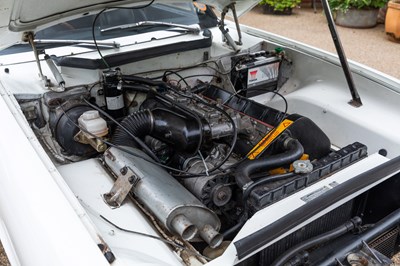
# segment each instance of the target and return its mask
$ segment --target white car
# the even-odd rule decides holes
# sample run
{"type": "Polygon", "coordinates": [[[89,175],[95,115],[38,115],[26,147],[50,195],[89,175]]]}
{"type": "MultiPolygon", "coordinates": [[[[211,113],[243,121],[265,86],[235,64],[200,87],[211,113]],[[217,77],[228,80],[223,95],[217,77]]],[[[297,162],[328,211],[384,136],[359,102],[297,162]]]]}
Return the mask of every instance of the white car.
{"type": "Polygon", "coordinates": [[[238,17],[256,5],[258,1],[103,1],[96,0],[50,1],[2,0],[0,6],[0,108],[1,125],[0,150],[0,238],[12,265],[317,265],[390,265],[391,256],[399,250],[400,192],[400,81],[354,62],[347,63],[324,0],[339,57],[288,39],[239,24],[238,17]],[[233,22],[225,20],[227,14],[232,14],[233,22]],[[215,15],[214,9],[219,10],[220,18],[215,15]]]}

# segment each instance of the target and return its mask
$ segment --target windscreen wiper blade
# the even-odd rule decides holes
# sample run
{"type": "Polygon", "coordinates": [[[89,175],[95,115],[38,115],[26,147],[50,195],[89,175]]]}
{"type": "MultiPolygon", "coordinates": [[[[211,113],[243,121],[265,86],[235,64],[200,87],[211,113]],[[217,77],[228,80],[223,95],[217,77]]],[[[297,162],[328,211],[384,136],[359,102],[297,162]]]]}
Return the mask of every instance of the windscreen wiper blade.
{"type": "MultiPolygon", "coordinates": [[[[89,45],[94,46],[96,45],[94,41],[88,40],[67,40],[49,39],[36,39],[34,40],[35,44],[55,44],[76,45],[89,45]]],[[[116,42],[98,41],[96,41],[98,47],[120,48],[120,44],[116,42]]]]}
{"type": "Polygon", "coordinates": [[[179,28],[191,33],[197,34],[201,31],[199,25],[187,25],[171,23],[167,22],[149,21],[142,21],[140,22],[121,25],[116,26],[103,29],[100,31],[103,33],[111,31],[118,30],[130,29],[139,28],[143,26],[164,26],[174,28],[179,28]]]}

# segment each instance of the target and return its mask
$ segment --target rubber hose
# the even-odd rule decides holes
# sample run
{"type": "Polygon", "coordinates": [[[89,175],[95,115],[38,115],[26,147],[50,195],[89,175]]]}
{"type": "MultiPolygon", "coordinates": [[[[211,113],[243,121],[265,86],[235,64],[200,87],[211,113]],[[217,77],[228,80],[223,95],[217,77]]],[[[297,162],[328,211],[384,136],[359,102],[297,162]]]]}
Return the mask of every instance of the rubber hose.
{"type": "Polygon", "coordinates": [[[250,185],[248,187],[243,193],[243,197],[242,198],[244,206],[243,207],[243,214],[240,221],[235,225],[224,232],[222,233],[225,239],[229,238],[232,234],[236,233],[245,223],[247,221],[248,215],[248,205],[247,201],[249,196],[251,192],[255,187],[269,183],[283,180],[294,176],[294,174],[290,172],[290,173],[281,174],[277,175],[269,176],[262,178],[254,182],[250,185]]]}
{"type": "MultiPolygon", "coordinates": [[[[152,131],[152,116],[150,110],[142,110],[144,111],[139,111],[132,114],[123,119],[121,122],[122,127],[126,128],[131,134],[139,138],[142,138],[147,135],[152,131]]],[[[119,126],[117,127],[113,135],[112,142],[117,145],[124,146],[128,146],[137,148],[136,144],[128,134],[128,133],[119,126]]]]}
{"type": "Polygon", "coordinates": [[[361,218],[356,216],[342,225],[332,230],[304,241],[293,247],[284,253],[273,262],[270,266],[281,266],[285,263],[291,258],[301,251],[308,249],[316,245],[324,243],[332,240],[354,229],[359,226],[362,222],[361,218]]]}
{"type": "Polygon", "coordinates": [[[129,85],[124,84],[122,88],[127,91],[138,92],[148,93],[150,90],[150,89],[144,86],[135,84],[132,85],[128,84],[129,85]]]}
{"type": "Polygon", "coordinates": [[[120,126],[117,127],[112,140],[115,145],[136,147],[136,143],[132,139],[131,135],[141,139],[148,135],[153,137],[169,145],[169,146],[177,151],[184,152],[188,154],[195,154],[200,147],[202,140],[202,125],[196,121],[166,109],[157,108],[150,111],[148,109],[134,113],[123,119],[120,126]],[[127,133],[123,128],[127,129],[127,133]]]}
{"type": "Polygon", "coordinates": [[[244,190],[253,182],[251,179],[251,175],[259,172],[266,171],[289,164],[298,159],[303,155],[304,151],[303,147],[298,140],[287,137],[283,142],[283,147],[286,151],[282,153],[273,155],[263,158],[252,160],[247,160],[241,163],[236,170],[234,175],[236,182],[241,189],[244,190]]]}
{"type": "Polygon", "coordinates": [[[124,81],[133,82],[141,84],[143,84],[151,86],[156,86],[164,88],[169,88],[168,84],[162,81],[157,81],[146,78],[135,76],[123,75],[122,78],[124,81]]]}

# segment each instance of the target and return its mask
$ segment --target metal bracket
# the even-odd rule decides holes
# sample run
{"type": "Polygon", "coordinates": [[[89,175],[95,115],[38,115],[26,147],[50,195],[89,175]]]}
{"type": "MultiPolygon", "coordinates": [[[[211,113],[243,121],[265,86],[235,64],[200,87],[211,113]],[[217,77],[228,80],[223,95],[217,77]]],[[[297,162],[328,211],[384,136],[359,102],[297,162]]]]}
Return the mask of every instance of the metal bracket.
{"type": "Polygon", "coordinates": [[[40,62],[39,56],[39,52],[36,47],[34,39],[34,33],[29,31],[30,32],[24,32],[23,36],[22,41],[27,42],[31,45],[32,49],[33,50],[39,73],[39,77],[40,77],[45,87],[50,87],[50,80],[44,75],[43,74],[40,62]]]}
{"type": "Polygon", "coordinates": [[[119,208],[133,187],[137,185],[141,179],[133,172],[131,168],[127,167],[123,167],[120,171],[120,174],[114,184],[109,193],[103,194],[103,198],[108,205],[113,208],[119,208]]]}
{"type": "Polygon", "coordinates": [[[221,19],[220,23],[219,28],[229,46],[233,47],[232,48],[236,53],[240,51],[240,48],[236,45],[242,45],[242,37],[239,23],[235,7],[235,3],[231,3],[224,8],[221,14],[221,19]],[[225,17],[226,15],[229,11],[230,8],[232,11],[238,35],[238,41],[234,41],[230,35],[227,29],[226,30],[224,26],[225,24],[225,17]]]}
{"type": "Polygon", "coordinates": [[[44,50],[38,50],[36,46],[37,41],[35,40],[35,36],[33,32],[29,31],[30,32],[24,32],[22,39],[22,41],[27,42],[31,45],[32,49],[33,50],[39,73],[39,76],[43,83],[44,87],[51,89],[52,91],[59,92],[63,92],[65,89],[65,82],[61,74],[50,57],[50,56],[46,55],[44,50]],[[44,54],[45,56],[45,60],[48,65],[49,68],[52,73],[58,84],[58,86],[52,86],[50,79],[46,78],[48,77],[43,74],[39,57],[39,54],[44,54]]]}
{"type": "Polygon", "coordinates": [[[81,130],[74,136],[74,140],[80,143],[84,144],[88,144],[92,146],[97,152],[103,152],[107,149],[107,145],[102,141],[98,138],[93,137],[81,130]]]}

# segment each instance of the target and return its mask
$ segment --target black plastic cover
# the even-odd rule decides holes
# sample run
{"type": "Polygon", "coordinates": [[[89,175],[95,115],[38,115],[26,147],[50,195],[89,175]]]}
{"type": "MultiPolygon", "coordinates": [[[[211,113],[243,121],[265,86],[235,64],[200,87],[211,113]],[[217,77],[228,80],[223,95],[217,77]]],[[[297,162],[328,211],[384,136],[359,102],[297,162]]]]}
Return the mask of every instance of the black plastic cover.
{"type": "Polygon", "coordinates": [[[356,161],[366,157],[367,155],[367,147],[359,142],[356,142],[332,153],[312,163],[314,169],[311,173],[298,175],[284,180],[275,182],[257,187],[250,193],[250,206],[253,212],[257,211],[277,201],[290,195],[295,192],[317,181],[322,177],[332,173],[347,166],[356,161]]]}

